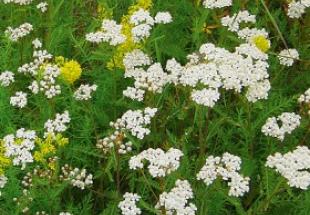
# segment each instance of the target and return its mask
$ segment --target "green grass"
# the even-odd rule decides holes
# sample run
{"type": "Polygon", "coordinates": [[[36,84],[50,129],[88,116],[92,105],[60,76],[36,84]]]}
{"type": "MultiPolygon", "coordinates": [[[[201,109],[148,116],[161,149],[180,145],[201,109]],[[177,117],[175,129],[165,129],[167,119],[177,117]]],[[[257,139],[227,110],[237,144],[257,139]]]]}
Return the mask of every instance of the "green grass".
{"type": "Polygon", "coordinates": [[[26,6],[6,5],[0,2],[0,71],[10,70],[16,74],[16,82],[9,88],[0,88],[0,138],[22,127],[32,129],[42,134],[44,122],[65,110],[69,111],[72,119],[69,128],[63,135],[70,139],[70,143],[58,153],[60,166],[67,163],[75,167],[84,168],[94,175],[94,184],[91,188],[81,191],[65,183],[46,179],[34,180],[34,186],[30,189],[31,203],[23,197],[21,181],[26,172],[32,170],[36,165],[28,165],[24,171],[17,167],[10,167],[5,174],[9,179],[0,198],[0,215],[22,214],[21,210],[27,205],[31,215],[43,210],[50,214],[57,214],[61,211],[69,211],[74,214],[85,215],[95,214],[106,215],[121,214],[117,206],[125,192],[136,192],[143,198],[139,205],[143,215],[155,214],[154,206],[156,202],[153,192],[158,196],[161,192],[160,181],[153,178],[145,172],[129,170],[128,165],[129,158],[150,147],[166,149],[173,147],[182,150],[184,154],[179,169],[163,179],[164,190],[169,191],[177,179],[186,179],[191,183],[195,197],[192,202],[196,204],[199,215],[268,214],[310,214],[310,190],[302,191],[288,186],[285,179],[273,170],[265,167],[266,157],[276,152],[285,153],[295,148],[305,138],[304,144],[310,147],[309,134],[309,118],[303,118],[301,126],[290,135],[281,143],[274,138],[264,136],[260,130],[268,117],[279,115],[283,112],[299,112],[297,99],[310,85],[310,13],[305,14],[302,19],[289,19],[285,13],[286,4],[284,0],[265,1],[268,12],[260,0],[236,0],[231,8],[211,10],[195,5],[194,0],[154,0],[152,14],[162,10],[170,12],[174,19],[173,23],[156,27],[144,47],[145,51],[164,66],[168,59],[175,58],[182,63],[186,63],[186,55],[195,51],[204,43],[211,42],[232,51],[240,42],[236,35],[221,27],[213,29],[209,35],[203,31],[203,25],[220,25],[220,18],[224,13],[231,14],[245,8],[257,16],[257,27],[265,27],[270,34],[272,44],[268,61],[270,66],[269,71],[272,89],[267,100],[262,100],[253,104],[248,102],[244,95],[238,95],[230,91],[225,92],[214,108],[210,109],[194,104],[190,99],[188,90],[180,87],[166,86],[162,94],[150,95],[143,103],[135,102],[123,97],[122,91],[133,82],[123,77],[124,72],[121,68],[111,72],[105,65],[112,57],[114,49],[106,44],[93,45],[85,40],[85,34],[97,30],[101,22],[97,13],[97,5],[104,5],[108,10],[113,11],[113,18],[119,21],[127,12],[127,8],[135,1],[127,0],[47,0],[49,7],[48,12],[42,15],[33,5],[26,6]],[[16,91],[25,89],[29,82],[25,76],[17,73],[17,67],[32,60],[31,41],[36,38],[41,38],[46,49],[55,56],[63,56],[69,59],[75,59],[82,65],[83,71],[81,79],[73,87],[62,85],[63,93],[50,101],[39,95],[31,95],[27,107],[21,110],[11,107],[9,103],[10,96],[16,91]],[[110,134],[109,122],[118,119],[127,109],[139,109],[145,107],[156,107],[160,109],[150,126],[152,133],[142,141],[135,139],[135,147],[133,152],[118,159],[114,154],[103,155],[96,147],[96,140],[110,134]],[[220,155],[226,151],[242,157],[242,173],[251,178],[250,192],[241,198],[229,197],[227,183],[218,180],[208,187],[200,181],[196,181],[196,175],[203,165],[206,157],[210,155],[220,155]],[[3,33],[7,26],[17,26],[25,22],[33,23],[34,28],[33,32],[17,43],[10,43],[3,33]],[[98,89],[91,100],[84,102],[75,101],[72,97],[72,92],[80,83],[94,83],[98,85],[98,89]],[[291,67],[285,67],[280,65],[275,54],[285,48],[285,43],[289,47],[298,49],[301,60],[291,67]],[[16,197],[22,197],[18,206],[12,199],[16,197]],[[118,170],[120,174],[120,187],[117,187],[117,174],[118,170]]]}

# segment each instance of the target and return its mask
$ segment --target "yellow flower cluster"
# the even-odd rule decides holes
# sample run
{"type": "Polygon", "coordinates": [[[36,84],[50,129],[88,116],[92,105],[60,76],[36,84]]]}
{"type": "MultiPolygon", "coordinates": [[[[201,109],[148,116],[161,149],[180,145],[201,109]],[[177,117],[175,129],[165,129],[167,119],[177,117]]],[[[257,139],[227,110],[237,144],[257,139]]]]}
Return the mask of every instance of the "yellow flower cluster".
{"type": "Polygon", "coordinates": [[[69,143],[68,138],[65,138],[60,134],[55,135],[57,136],[49,135],[44,139],[38,138],[35,140],[36,144],[39,148],[39,150],[34,152],[34,156],[33,156],[36,161],[45,164],[47,163],[47,159],[52,156],[56,154],[57,150],[58,147],[62,147],[69,143]]]}
{"type": "Polygon", "coordinates": [[[130,23],[130,18],[133,13],[137,11],[141,8],[145,10],[149,10],[152,6],[152,0],[138,0],[136,4],[129,7],[128,12],[128,14],[123,16],[121,20],[122,30],[122,34],[126,36],[126,41],[117,47],[116,52],[110,61],[109,63],[108,61],[107,67],[111,70],[116,67],[117,68],[124,68],[123,62],[123,58],[125,54],[134,50],[142,47],[142,43],[135,43],[133,39],[131,31],[133,27],[130,23]]]}
{"type": "Polygon", "coordinates": [[[254,36],[252,39],[252,41],[258,49],[259,49],[263,52],[266,53],[270,48],[270,42],[266,37],[262,35],[257,35],[259,36],[254,36]]]}
{"type": "Polygon", "coordinates": [[[58,57],[54,60],[56,60],[56,63],[61,65],[60,70],[62,79],[69,84],[73,84],[74,82],[80,78],[82,71],[80,64],[77,61],[73,60],[67,61],[63,58],[62,57],[58,57]]]}
{"type": "Polygon", "coordinates": [[[11,160],[7,157],[5,155],[5,147],[3,146],[3,142],[4,141],[0,140],[0,176],[3,175],[4,175],[5,169],[11,165],[11,160]]]}

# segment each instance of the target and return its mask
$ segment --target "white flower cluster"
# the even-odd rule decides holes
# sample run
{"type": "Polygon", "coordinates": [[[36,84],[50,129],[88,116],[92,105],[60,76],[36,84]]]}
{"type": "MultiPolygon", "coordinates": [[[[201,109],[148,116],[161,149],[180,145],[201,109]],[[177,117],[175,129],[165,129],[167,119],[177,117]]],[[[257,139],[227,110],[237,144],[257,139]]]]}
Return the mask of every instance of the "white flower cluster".
{"type": "Polygon", "coordinates": [[[67,111],[63,111],[65,112],[61,114],[57,113],[55,119],[53,120],[49,119],[44,125],[45,130],[46,130],[44,135],[45,137],[50,134],[55,135],[56,133],[60,133],[66,131],[68,127],[67,126],[67,125],[65,124],[70,123],[71,119],[70,120],[69,112],[67,111]]]}
{"type": "MultiPolygon", "coordinates": [[[[33,53],[34,60],[32,62],[28,63],[25,64],[18,68],[18,72],[21,73],[25,74],[29,74],[33,76],[35,76],[37,75],[40,68],[49,60],[53,57],[52,55],[45,50],[35,50],[33,53]]],[[[32,43],[35,49],[41,48],[42,46],[42,44],[39,39],[35,39],[32,43]]]]}
{"type": "Polygon", "coordinates": [[[121,132],[127,131],[131,133],[131,135],[132,135],[140,139],[143,139],[146,134],[147,136],[150,132],[150,129],[146,128],[145,127],[145,126],[150,124],[152,119],[155,115],[157,111],[157,108],[150,108],[148,107],[143,110],[135,110],[137,111],[129,110],[124,113],[122,117],[116,120],[116,122],[110,122],[110,126],[121,132]]]}
{"type": "Polygon", "coordinates": [[[10,103],[12,106],[20,108],[24,108],[27,104],[27,93],[25,93],[21,91],[17,92],[16,92],[15,96],[10,97],[10,103]]]}
{"type": "Polygon", "coordinates": [[[96,143],[97,148],[102,150],[105,154],[109,152],[111,149],[116,148],[117,152],[120,154],[125,154],[132,151],[132,145],[133,145],[131,141],[124,142],[124,138],[126,138],[126,135],[118,131],[115,131],[111,136],[98,140],[97,145],[96,143]]]}
{"type": "Polygon", "coordinates": [[[292,187],[299,188],[305,190],[309,187],[310,183],[310,172],[308,171],[310,167],[310,151],[308,147],[304,146],[298,146],[295,150],[282,155],[281,153],[276,153],[273,155],[269,155],[267,159],[266,166],[271,168],[275,168],[278,173],[279,173],[288,180],[288,184],[292,187]]]}
{"type": "Polygon", "coordinates": [[[48,3],[46,2],[42,2],[40,3],[36,6],[38,10],[39,9],[42,13],[45,13],[48,9],[48,3]]]}
{"type": "Polygon", "coordinates": [[[219,8],[230,6],[232,5],[232,0],[204,0],[203,4],[205,7],[210,9],[219,8]]]}
{"type": "Polygon", "coordinates": [[[35,79],[29,87],[28,87],[32,92],[34,94],[38,94],[40,91],[45,93],[43,94],[49,99],[50,99],[60,94],[61,93],[61,89],[60,85],[56,84],[56,80],[57,78],[60,74],[60,69],[55,65],[47,65],[44,69],[43,75],[42,79],[38,81],[36,80],[35,79]]]}
{"type": "Polygon", "coordinates": [[[9,71],[5,71],[1,73],[0,76],[0,85],[4,87],[8,87],[10,84],[14,83],[15,79],[14,78],[14,73],[13,73],[9,71]]]}
{"type": "Polygon", "coordinates": [[[299,18],[304,14],[306,9],[309,7],[310,7],[310,0],[293,0],[289,3],[288,8],[288,10],[287,15],[291,18],[299,18]]]}
{"type": "Polygon", "coordinates": [[[5,150],[5,156],[12,158],[13,164],[14,165],[16,166],[21,165],[23,170],[25,168],[27,163],[31,163],[33,162],[33,158],[31,152],[34,149],[35,145],[36,134],[35,131],[30,130],[26,130],[23,128],[16,130],[16,134],[10,134],[4,137],[3,139],[5,150]]]}
{"type": "Polygon", "coordinates": [[[91,186],[93,183],[93,175],[91,174],[87,174],[87,170],[86,169],[82,169],[76,168],[72,169],[69,165],[66,164],[66,165],[62,167],[62,176],[61,174],[60,178],[66,181],[70,181],[71,184],[75,187],[77,187],[84,191],[85,187],[91,186]]]}
{"type": "Polygon", "coordinates": [[[267,62],[268,56],[253,45],[249,43],[245,43],[236,48],[236,52],[230,52],[223,48],[217,48],[214,44],[208,43],[201,46],[199,52],[188,55],[189,62],[184,67],[174,59],[168,60],[166,66],[166,73],[159,63],[152,64],[149,57],[139,50],[135,50],[124,57],[125,73],[125,77],[130,77],[135,79],[134,87],[129,87],[122,93],[128,97],[142,102],[146,90],[156,93],[161,93],[165,85],[169,83],[194,88],[191,97],[195,102],[212,108],[220,97],[219,88],[223,88],[227,90],[234,90],[239,93],[243,88],[247,89],[246,98],[251,102],[255,102],[260,99],[267,99],[269,91],[271,87],[268,79],[269,77],[267,70],[269,66],[267,62]],[[152,65],[147,70],[143,69],[149,65],[152,65]],[[199,89],[194,89],[199,86],[199,89]]]}
{"type": "Polygon", "coordinates": [[[182,151],[178,150],[179,149],[170,148],[166,153],[161,149],[160,148],[154,149],[150,148],[135,156],[131,157],[129,163],[129,168],[134,170],[138,169],[142,169],[144,164],[143,163],[144,160],[147,160],[149,164],[148,169],[150,173],[153,177],[164,177],[174,171],[177,170],[180,164],[180,159],[183,155],[182,151]]]}
{"type": "Polygon", "coordinates": [[[237,197],[242,196],[249,191],[249,177],[243,177],[239,172],[241,168],[241,161],[240,157],[231,154],[226,152],[222,157],[218,157],[210,156],[206,159],[206,163],[205,164],[197,175],[197,180],[203,180],[207,186],[211,185],[216,178],[220,176],[223,180],[228,181],[229,179],[228,186],[230,187],[229,194],[231,196],[235,196],[237,197]]]}
{"type": "Polygon", "coordinates": [[[172,22],[172,18],[169,12],[160,12],[155,16],[155,20],[150,14],[149,11],[147,11],[142,8],[135,12],[134,12],[130,18],[130,23],[134,26],[131,31],[133,38],[134,42],[139,42],[144,39],[148,38],[150,36],[150,32],[155,24],[166,24],[172,22]]]}
{"type": "Polygon", "coordinates": [[[126,192],[123,196],[124,200],[119,203],[118,206],[121,211],[122,215],[137,215],[141,214],[141,209],[136,206],[136,204],[141,198],[139,195],[134,193],[130,193],[126,192]]]}
{"type": "Polygon", "coordinates": [[[10,40],[15,42],[29,34],[33,29],[33,27],[32,25],[28,23],[25,23],[16,28],[8,27],[5,32],[8,36],[10,40]]]}
{"type": "Polygon", "coordinates": [[[101,31],[96,32],[94,33],[90,33],[86,35],[86,40],[93,43],[99,43],[106,42],[113,46],[115,46],[122,43],[126,40],[126,38],[122,33],[122,25],[117,24],[114,20],[110,20],[106,19],[102,21],[101,31]]]}
{"type": "Polygon", "coordinates": [[[299,54],[297,50],[295,49],[287,49],[283,50],[279,53],[278,58],[279,60],[281,65],[284,65],[289,67],[293,65],[294,61],[299,59],[299,54]]]}
{"type": "Polygon", "coordinates": [[[188,201],[194,197],[193,192],[189,183],[187,180],[177,180],[174,188],[169,192],[163,192],[159,197],[159,202],[154,206],[158,209],[164,208],[166,210],[166,214],[169,215],[195,215],[197,210],[197,207],[192,203],[188,203],[188,201]]]}
{"type": "Polygon", "coordinates": [[[11,3],[13,3],[21,5],[26,5],[30,4],[33,0],[4,0],[2,1],[6,4],[11,3]]]}
{"type": "Polygon", "coordinates": [[[242,10],[244,11],[239,11],[239,12],[235,14],[231,17],[228,15],[220,19],[223,26],[227,26],[229,31],[236,32],[238,32],[240,28],[240,24],[244,22],[245,23],[255,23],[256,21],[256,17],[255,15],[251,15],[247,10],[242,10]]]}
{"type": "Polygon", "coordinates": [[[310,105],[310,88],[308,88],[305,92],[305,93],[301,95],[298,99],[298,102],[301,103],[309,103],[310,105]]]}
{"type": "MultiPolygon", "coordinates": [[[[8,180],[8,178],[4,175],[0,175],[0,189],[4,188],[4,187],[6,184],[8,180]]],[[[0,198],[2,194],[0,190],[0,198]]]]}
{"type": "Polygon", "coordinates": [[[295,130],[300,124],[301,117],[298,114],[285,112],[283,113],[277,117],[272,117],[268,118],[266,122],[261,129],[263,133],[267,136],[275,137],[281,141],[283,141],[286,134],[291,134],[293,130],[295,130]],[[279,126],[278,122],[280,122],[281,126],[279,126]]]}
{"type": "Polygon", "coordinates": [[[97,85],[82,84],[74,93],[73,97],[77,100],[87,100],[91,99],[92,95],[91,97],[92,92],[96,91],[97,89],[97,85]]]}
{"type": "Polygon", "coordinates": [[[74,215],[72,213],[68,212],[60,212],[59,215],[74,215]]]}

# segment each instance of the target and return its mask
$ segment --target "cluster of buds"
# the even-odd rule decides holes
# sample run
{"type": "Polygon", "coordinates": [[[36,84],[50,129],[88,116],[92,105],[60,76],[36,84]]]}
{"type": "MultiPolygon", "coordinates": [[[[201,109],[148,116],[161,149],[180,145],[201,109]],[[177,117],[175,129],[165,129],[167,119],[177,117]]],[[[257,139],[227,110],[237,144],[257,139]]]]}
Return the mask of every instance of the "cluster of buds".
{"type": "Polygon", "coordinates": [[[113,134],[108,137],[98,140],[97,144],[96,145],[98,149],[102,150],[104,154],[108,153],[110,150],[115,149],[116,152],[120,154],[125,154],[132,151],[132,142],[130,141],[124,141],[125,137],[126,139],[126,134],[122,132],[118,131],[115,131],[113,134]]]}

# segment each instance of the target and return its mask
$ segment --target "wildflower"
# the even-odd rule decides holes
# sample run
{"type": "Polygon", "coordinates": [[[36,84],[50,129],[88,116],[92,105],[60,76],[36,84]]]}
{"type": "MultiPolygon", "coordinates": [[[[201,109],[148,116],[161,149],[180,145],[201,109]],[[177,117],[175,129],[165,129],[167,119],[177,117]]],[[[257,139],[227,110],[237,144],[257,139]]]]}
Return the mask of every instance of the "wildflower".
{"type": "Polygon", "coordinates": [[[280,62],[281,65],[284,65],[289,67],[293,65],[294,61],[299,59],[299,54],[297,50],[295,49],[284,49],[286,50],[282,50],[279,54],[278,58],[280,62]]]}
{"type": "Polygon", "coordinates": [[[180,159],[183,155],[183,154],[180,150],[172,148],[171,148],[165,153],[161,148],[155,149],[150,148],[131,158],[129,162],[129,168],[134,170],[143,168],[143,160],[147,160],[149,164],[148,168],[150,173],[153,177],[163,177],[178,169],[178,168],[180,164],[180,159]]]}
{"type": "Polygon", "coordinates": [[[232,5],[232,0],[204,0],[203,3],[203,4],[205,7],[210,9],[219,8],[230,6],[232,5]]]}
{"type": "Polygon", "coordinates": [[[123,196],[124,200],[119,203],[118,206],[120,209],[122,213],[122,215],[128,215],[128,214],[132,215],[136,215],[141,214],[141,209],[136,206],[136,202],[138,202],[141,198],[138,194],[132,193],[130,193],[126,192],[123,196]]]}
{"type": "Polygon", "coordinates": [[[48,8],[46,7],[48,7],[48,3],[46,2],[42,2],[40,3],[36,6],[38,10],[39,9],[42,13],[45,13],[46,12],[48,8]]]}
{"type": "Polygon", "coordinates": [[[67,83],[72,84],[77,80],[80,78],[82,71],[80,64],[76,61],[72,60],[69,61],[64,63],[62,67],[60,68],[60,72],[62,77],[67,83]]]}
{"type": "Polygon", "coordinates": [[[229,31],[236,32],[238,32],[240,28],[240,24],[244,22],[247,23],[255,23],[256,21],[256,17],[255,15],[251,15],[247,10],[242,10],[244,11],[240,11],[232,16],[233,17],[227,16],[221,18],[221,22],[223,26],[227,26],[229,31]]]}
{"type": "Polygon", "coordinates": [[[310,7],[310,1],[308,0],[293,0],[289,3],[288,7],[288,11],[287,14],[290,18],[300,18],[305,12],[306,8],[310,7]]]}
{"type": "Polygon", "coordinates": [[[21,165],[23,170],[25,168],[27,163],[31,163],[33,162],[33,158],[31,152],[34,149],[35,145],[36,134],[35,131],[30,130],[26,130],[23,128],[16,130],[16,134],[12,134],[6,135],[3,139],[3,145],[5,148],[5,156],[6,156],[12,159],[13,165],[17,166],[21,165]]]}
{"type": "Polygon", "coordinates": [[[61,179],[65,181],[69,181],[72,186],[79,188],[82,190],[83,190],[87,187],[92,185],[93,183],[93,175],[91,174],[87,174],[87,170],[85,169],[73,168],[66,164],[66,165],[61,168],[62,172],[62,174],[60,177],[61,179]]]}
{"type": "Polygon", "coordinates": [[[32,41],[32,44],[35,49],[37,49],[42,48],[42,44],[40,40],[37,38],[36,39],[32,41]]]}
{"type": "Polygon", "coordinates": [[[13,73],[9,71],[4,71],[6,72],[2,72],[0,75],[0,85],[4,87],[8,87],[12,82],[13,84],[15,80],[14,77],[14,73],[13,73]]]}
{"type": "Polygon", "coordinates": [[[16,28],[8,27],[5,32],[8,36],[11,41],[16,42],[20,39],[24,37],[30,33],[33,29],[33,27],[32,25],[28,23],[25,23],[16,28]]]}
{"type": "Polygon", "coordinates": [[[67,125],[65,125],[71,121],[68,111],[65,111],[61,114],[57,113],[55,119],[53,120],[49,119],[44,125],[44,127],[46,130],[44,136],[46,137],[50,134],[54,135],[54,136],[58,133],[59,133],[63,132],[67,130],[67,125]]]}
{"type": "Polygon", "coordinates": [[[252,37],[252,41],[256,46],[259,49],[263,52],[264,52],[264,53],[268,51],[270,47],[270,41],[265,37],[261,35],[256,36],[252,37]]]}
{"type": "Polygon", "coordinates": [[[237,197],[242,196],[249,191],[249,177],[244,177],[238,173],[241,168],[241,160],[239,157],[226,152],[222,157],[218,157],[210,156],[206,159],[206,163],[205,164],[197,175],[197,180],[203,180],[207,186],[211,185],[216,178],[220,176],[223,180],[228,181],[228,186],[230,187],[229,194],[231,196],[235,196],[237,197]]]}
{"type": "Polygon", "coordinates": [[[33,0],[4,0],[2,1],[6,4],[11,3],[13,3],[21,5],[26,5],[30,4],[33,0]]]}
{"type": "Polygon", "coordinates": [[[300,125],[300,121],[301,117],[298,114],[285,112],[280,115],[281,116],[276,117],[272,117],[268,118],[266,122],[261,129],[263,133],[267,136],[275,137],[281,141],[283,141],[284,140],[285,134],[291,134],[293,130],[294,130],[300,125]],[[281,128],[278,124],[278,121],[282,122],[281,123],[281,128]]]}
{"type": "Polygon", "coordinates": [[[309,188],[310,182],[310,173],[307,169],[309,168],[310,164],[310,151],[308,147],[304,146],[296,146],[298,147],[294,150],[285,154],[278,153],[278,152],[273,155],[269,155],[267,159],[266,166],[271,168],[275,168],[277,172],[287,179],[289,186],[299,188],[305,190],[309,188]]]}
{"type": "Polygon", "coordinates": [[[175,187],[169,192],[164,192],[159,196],[159,200],[155,207],[155,208],[159,210],[159,209],[164,208],[167,212],[167,214],[180,214],[195,215],[197,208],[193,203],[188,203],[188,201],[194,197],[193,192],[189,183],[187,180],[180,180],[178,179],[175,184],[175,187]]]}
{"type": "Polygon", "coordinates": [[[24,108],[27,104],[27,93],[25,93],[21,91],[20,92],[16,92],[15,96],[12,96],[10,99],[10,104],[15,107],[22,108],[24,108]]]}
{"type": "Polygon", "coordinates": [[[96,91],[97,87],[97,85],[91,85],[91,86],[87,84],[86,85],[82,84],[74,93],[73,97],[77,100],[87,100],[91,99],[91,93],[95,91],[96,91]]]}

